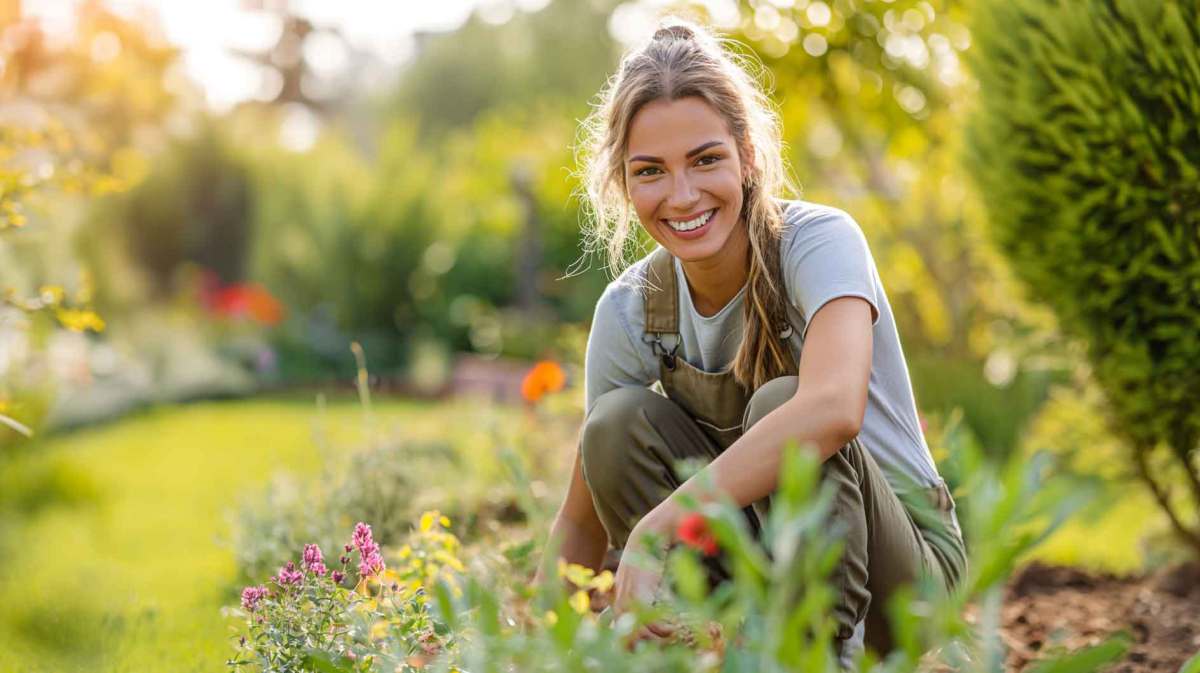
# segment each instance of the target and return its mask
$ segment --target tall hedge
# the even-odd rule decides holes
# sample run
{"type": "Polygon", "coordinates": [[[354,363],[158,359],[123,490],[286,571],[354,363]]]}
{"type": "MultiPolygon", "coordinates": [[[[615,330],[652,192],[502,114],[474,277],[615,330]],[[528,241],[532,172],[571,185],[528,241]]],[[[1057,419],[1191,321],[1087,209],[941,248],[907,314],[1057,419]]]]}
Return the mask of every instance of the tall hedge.
{"type": "Polygon", "coordinates": [[[1197,466],[1200,437],[1200,1],[1187,0],[978,0],[974,19],[972,64],[981,90],[968,129],[968,164],[982,192],[995,238],[1035,297],[1054,307],[1064,332],[1087,343],[1094,374],[1110,401],[1114,431],[1129,442],[1131,465],[1167,512],[1176,531],[1200,554],[1200,470],[1197,466]]]}

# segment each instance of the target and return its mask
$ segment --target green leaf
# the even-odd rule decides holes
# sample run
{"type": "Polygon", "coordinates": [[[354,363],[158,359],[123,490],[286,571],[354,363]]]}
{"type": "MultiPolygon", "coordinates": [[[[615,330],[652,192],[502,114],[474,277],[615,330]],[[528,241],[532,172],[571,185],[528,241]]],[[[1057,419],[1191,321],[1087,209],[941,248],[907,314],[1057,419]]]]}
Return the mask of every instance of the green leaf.
{"type": "Polygon", "coordinates": [[[1040,663],[1032,669],[1030,673],[1090,673],[1120,658],[1128,648],[1130,641],[1128,635],[1122,633],[1115,636],[1098,645],[1082,649],[1068,655],[1040,663]]]}
{"type": "Polygon", "coordinates": [[[1200,651],[1199,651],[1185,662],[1180,669],[1178,673],[1200,673],[1200,651]]]}
{"type": "Polygon", "coordinates": [[[310,650],[305,654],[304,663],[305,670],[311,670],[321,673],[353,673],[354,662],[343,657],[336,657],[325,651],[310,650]]]}

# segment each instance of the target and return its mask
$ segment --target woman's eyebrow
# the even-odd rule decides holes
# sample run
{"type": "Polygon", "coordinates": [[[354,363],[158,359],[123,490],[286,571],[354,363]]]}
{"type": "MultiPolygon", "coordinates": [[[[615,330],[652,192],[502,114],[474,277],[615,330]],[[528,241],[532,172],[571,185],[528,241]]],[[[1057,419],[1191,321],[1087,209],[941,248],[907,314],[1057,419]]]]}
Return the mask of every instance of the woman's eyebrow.
{"type": "MultiPolygon", "coordinates": [[[[723,145],[723,141],[714,140],[705,143],[687,152],[685,158],[690,158],[714,146],[723,145]]],[[[629,159],[628,162],[638,161],[642,161],[654,163],[665,163],[663,158],[646,155],[637,155],[629,159]]]]}

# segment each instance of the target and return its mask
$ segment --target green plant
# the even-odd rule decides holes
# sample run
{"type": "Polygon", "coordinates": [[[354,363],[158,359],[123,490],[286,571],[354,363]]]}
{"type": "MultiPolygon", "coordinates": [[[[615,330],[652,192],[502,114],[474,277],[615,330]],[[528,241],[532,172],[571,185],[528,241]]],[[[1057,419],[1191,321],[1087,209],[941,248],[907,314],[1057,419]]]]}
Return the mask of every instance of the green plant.
{"type": "Polygon", "coordinates": [[[370,526],[360,522],[355,526],[352,542],[343,546],[337,570],[329,571],[318,544],[305,544],[301,562],[288,561],[270,581],[270,585],[248,586],[242,591],[240,608],[231,612],[245,621],[245,631],[237,640],[238,656],[226,662],[235,670],[277,671],[342,669],[356,671],[386,670],[390,673],[402,673],[421,668],[425,657],[439,653],[452,643],[452,636],[429,609],[429,584],[440,579],[457,592],[454,576],[463,567],[456,556],[459,541],[445,529],[451,522],[436,512],[427,512],[399,554],[399,570],[387,569],[370,526]],[[353,589],[343,586],[348,576],[355,578],[353,589]],[[359,562],[356,570],[350,567],[355,551],[359,562]]]}
{"type": "Polygon", "coordinates": [[[1178,536],[1200,554],[1200,466],[1200,378],[1195,374],[1200,355],[1200,166],[1200,31],[1200,4],[1171,0],[986,0],[979,3],[975,21],[974,68],[980,83],[979,107],[969,127],[971,167],[991,216],[993,234],[1034,296],[1053,307],[1066,334],[1086,343],[1094,377],[1106,394],[1114,431],[1126,440],[1131,464],[1169,518],[1178,536]]]}
{"type": "MultiPolygon", "coordinates": [[[[658,600],[615,618],[608,612],[593,614],[588,592],[602,593],[611,587],[611,575],[560,563],[559,577],[535,587],[529,585],[528,543],[508,540],[496,554],[484,543],[460,574],[425,579],[431,620],[452,643],[419,663],[429,671],[550,671],[572,673],[590,671],[721,671],[727,673],[774,671],[834,671],[839,667],[831,646],[832,630],[827,614],[834,592],[823,581],[838,558],[840,543],[824,526],[830,496],[819,488],[819,464],[810,452],[792,448],[786,456],[781,482],[762,540],[753,538],[739,509],[723,502],[683,504],[695,508],[730,562],[734,579],[711,590],[697,548],[708,546],[699,536],[687,535],[667,553],[668,581],[658,600]],[[645,640],[643,626],[652,622],[671,624],[673,632],[662,640],[645,640]]],[[[998,634],[1003,585],[1021,555],[1036,545],[1092,496],[1071,479],[1052,475],[1045,456],[991,463],[961,424],[949,423],[935,439],[951,456],[947,469],[961,486],[958,494],[971,557],[968,575],[953,595],[921,584],[895,598],[890,608],[896,617],[898,650],[882,661],[867,653],[854,662],[857,669],[882,673],[923,670],[930,666],[956,671],[1003,671],[1004,650],[998,634]],[[977,622],[966,621],[963,608],[976,603],[977,622]]],[[[1101,645],[1043,661],[1039,671],[1092,671],[1123,654],[1128,640],[1119,634],[1101,645]]],[[[348,660],[321,648],[309,648],[306,655],[317,671],[391,670],[392,662],[380,658],[348,660]]],[[[391,557],[403,562],[414,557],[412,544],[391,557]]],[[[382,626],[375,647],[389,638],[406,638],[402,629],[385,638],[382,626]]],[[[418,530],[432,529],[436,514],[428,514],[418,530]]]]}

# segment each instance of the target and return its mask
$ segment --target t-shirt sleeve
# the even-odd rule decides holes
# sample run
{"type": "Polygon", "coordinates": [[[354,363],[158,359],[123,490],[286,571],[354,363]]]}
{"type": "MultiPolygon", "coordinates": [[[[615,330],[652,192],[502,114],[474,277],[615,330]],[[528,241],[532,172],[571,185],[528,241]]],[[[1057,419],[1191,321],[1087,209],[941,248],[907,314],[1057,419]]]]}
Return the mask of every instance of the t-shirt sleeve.
{"type": "Polygon", "coordinates": [[[879,321],[877,271],[864,235],[859,225],[846,213],[835,209],[807,217],[796,223],[784,240],[784,251],[782,262],[785,283],[790,297],[805,320],[805,333],[813,317],[826,303],[838,297],[849,296],[861,297],[871,305],[873,325],[879,321]]]}
{"type": "Polygon", "coordinates": [[[601,295],[597,303],[588,339],[585,357],[585,416],[590,412],[595,402],[602,394],[618,387],[650,385],[653,381],[647,379],[643,365],[628,325],[622,318],[618,298],[611,288],[601,295]]]}

